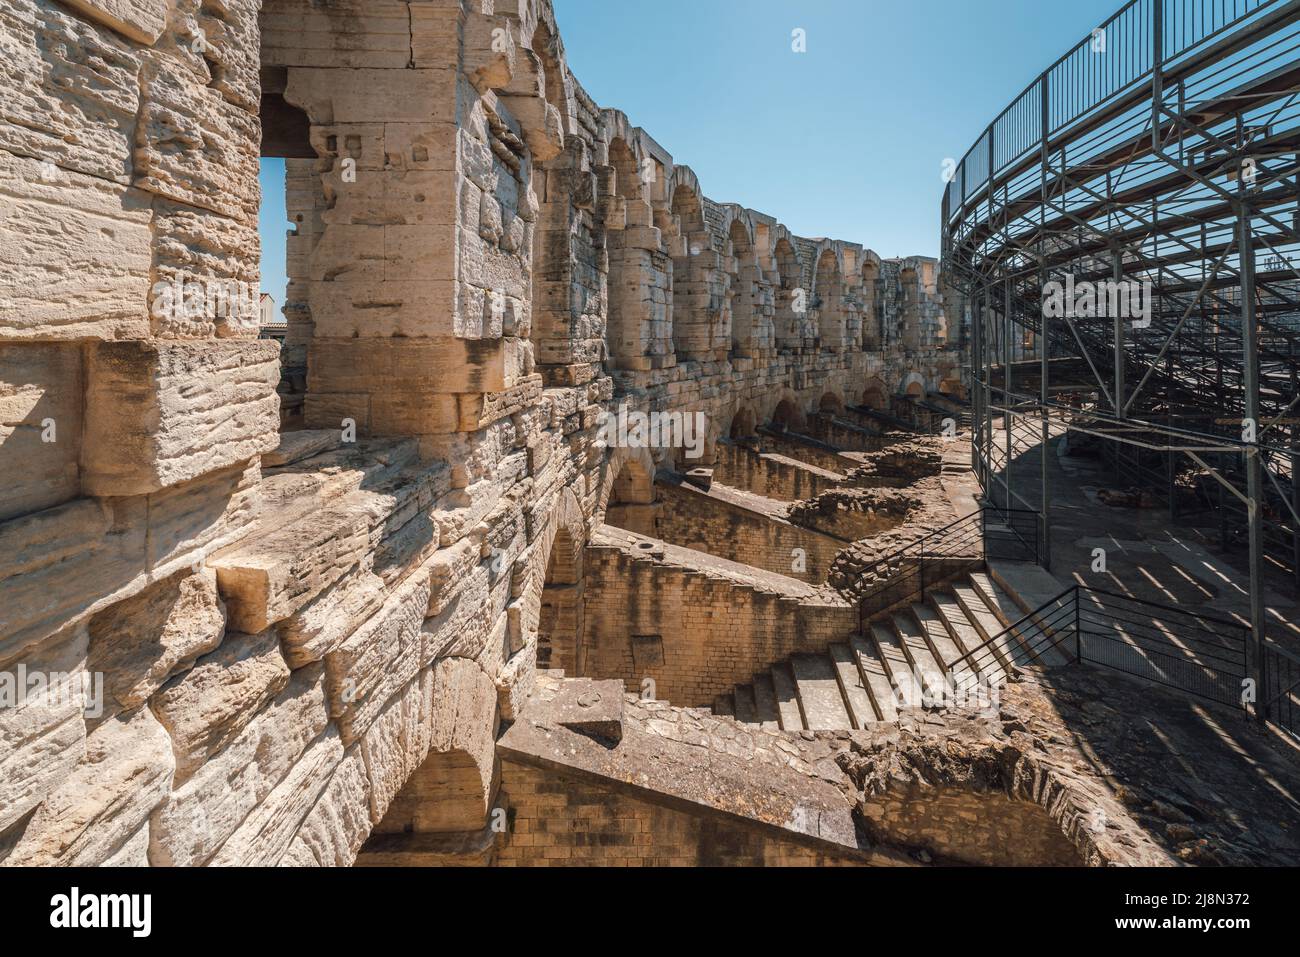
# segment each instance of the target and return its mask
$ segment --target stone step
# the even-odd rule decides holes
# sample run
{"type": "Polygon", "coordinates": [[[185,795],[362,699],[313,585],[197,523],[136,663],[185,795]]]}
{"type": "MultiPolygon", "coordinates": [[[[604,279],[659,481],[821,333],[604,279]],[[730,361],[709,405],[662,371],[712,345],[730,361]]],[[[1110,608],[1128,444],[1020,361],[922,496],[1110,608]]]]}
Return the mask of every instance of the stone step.
{"type": "Polygon", "coordinates": [[[945,669],[962,656],[962,652],[952,638],[939,615],[930,606],[920,603],[914,603],[911,607],[911,613],[920,626],[935,657],[945,669]]]}
{"type": "MultiPolygon", "coordinates": [[[[1008,627],[1019,621],[1024,613],[1020,606],[986,572],[977,572],[970,576],[972,587],[998,619],[1008,627]]],[[[1045,633],[1031,624],[1026,628],[1027,640],[1018,633],[1016,637],[1027,647],[1032,646],[1031,651],[1044,666],[1054,667],[1069,663],[1067,656],[1053,645],[1049,644],[1049,638],[1045,633]]]]}
{"type": "Polygon", "coordinates": [[[999,636],[992,646],[993,651],[1002,666],[1008,669],[1029,664],[1029,658],[1020,643],[1002,634],[1004,627],[975,591],[971,585],[953,587],[953,593],[967,618],[979,633],[982,642],[987,642],[995,636],[999,636]]]}
{"type": "Polygon", "coordinates": [[[857,729],[866,728],[877,720],[868,689],[858,668],[855,654],[848,644],[835,644],[830,647],[829,654],[834,667],[839,684],[842,697],[847,706],[853,727],[857,729]]]}
{"type": "Polygon", "coordinates": [[[797,697],[795,682],[789,665],[783,663],[773,667],[770,672],[773,683],[780,727],[784,730],[805,730],[797,697]]]}
{"type": "Polygon", "coordinates": [[[802,654],[791,657],[791,665],[804,724],[808,730],[851,730],[852,723],[842,694],[834,665],[827,655],[802,654]]]}
{"type": "Polygon", "coordinates": [[[897,707],[893,689],[889,677],[874,645],[864,638],[854,637],[850,643],[861,675],[870,694],[872,703],[879,721],[893,721],[897,716],[897,707]]]}
{"type": "Polygon", "coordinates": [[[900,638],[905,652],[914,672],[928,679],[932,675],[941,680],[945,673],[945,668],[932,651],[926,639],[926,635],[921,626],[910,613],[897,613],[892,616],[894,629],[900,638]]]}
{"type": "Polygon", "coordinates": [[[735,717],[734,697],[730,694],[722,694],[715,698],[713,709],[713,713],[720,716],[729,717],[735,717]]]}
{"type": "MultiPolygon", "coordinates": [[[[937,591],[929,594],[928,601],[946,628],[957,647],[965,654],[979,647],[984,642],[979,632],[966,616],[955,596],[949,592],[937,591]]],[[[1005,680],[1007,672],[1001,662],[994,656],[986,656],[979,664],[983,678],[998,685],[1005,680]]]]}
{"type": "Polygon", "coordinates": [[[738,686],[734,694],[736,720],[748,724],[756,723],[754,696],[752,685],[738,686]]]}
{"type": "Polygon", "coordinates": [[[922,689],[917,683],[912,664],[903,645],[902,640],[891,621],[871,625],[871,633],[891,686],[894,690],[896,708],[902,701],[912,706],[919,706],[922,700],[922,689]]]}
{"type": "Polygon", "coordinates": [[[762,729],[773,731],[780,729],[779,714],[772,676],[769,672],[756,676],[753,683],[755,706],[755,720],[762,729]]]}

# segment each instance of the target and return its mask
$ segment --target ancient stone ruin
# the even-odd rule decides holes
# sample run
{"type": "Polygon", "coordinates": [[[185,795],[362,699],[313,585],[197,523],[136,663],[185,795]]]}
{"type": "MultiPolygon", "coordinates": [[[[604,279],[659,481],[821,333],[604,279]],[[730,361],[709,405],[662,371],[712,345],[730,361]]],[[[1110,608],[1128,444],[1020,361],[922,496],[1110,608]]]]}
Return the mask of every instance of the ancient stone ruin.
{"type": "MultiPolygon", "coordinates": [[[[1018,579],[975,560],[942,565],[943,590],[913,600],[868,608],[880,558],[959,519],[973,501],[967,426],[967,340],[933,258],[884,259],[858,243],[794,235],[772,216],[726,201],[619,110],[597,106],[570,72],[548,0],[6,0],[0,12],[0,674],[0,863],[101,865],[1118,863],[1187,860],[1177,836],[1150,837],[1139,812],[1114,796],[1061,732],[1056,700],[1086,701],[1093,685],[1040,686],[1012,652],[987,671],[1009,689],[1001,712],[940,710],[906,698],[1030,610],[1018,579]],[[258,338],[259,157],[285,157],[290,234],[285,342],[258,338]],[[1110,826],[1090,826],[1099,801],[1110,826]]],[[[1201,858],[1259,861],[1226,822],[1201,858]]]]}

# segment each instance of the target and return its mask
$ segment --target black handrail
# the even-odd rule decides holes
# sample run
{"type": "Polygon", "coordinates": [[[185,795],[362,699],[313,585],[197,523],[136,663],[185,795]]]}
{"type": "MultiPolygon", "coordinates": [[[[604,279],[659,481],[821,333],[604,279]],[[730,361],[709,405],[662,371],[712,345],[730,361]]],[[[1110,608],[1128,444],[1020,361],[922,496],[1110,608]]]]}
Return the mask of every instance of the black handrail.
{"type": "MultiPolygon", "coordinates": [[[[1033,619],[1041,619],[1047,609],[1069,599],[1077,602],[1077,593],[1080,587],[1076,584],[1044,603],[1036,609],[1026,614],[1000,632],[953,661],[948,667],[948,675],[951,679],[953,674],[963,662],[968,666],[966,670],[975,671],[980,669],[968,667],[974,663],[974,657],[985,650],[995,653],[997,644],[1021,630],[1026,623],[1033,619]]],[[[1039,653],[1034,657],[1042,657],[1039,653]]]]}
{"type": "MultiPolygon", "coordinates": [[[[946,669],[948,680],[955,682],[958,672],[978,674],[990,660],[999,658],[1003,648],[1010,647],[1025,659],[1016,666],[1041,663],[1047,650],[1073,647],[1065,660],[1107,668],[1238,709],[1247,707],[1239,683],[1248,677],[1247,656],[1250,629],[1229,619],[1075,584],[953,661],[946,669]],[[1212,637],[1213,641],[1190,634],[1191,629],[1212,637]],[[1206,624],[1221,626],[1222,632],[1209,628],[1206,624]],[[1189,630],[1188,619],[1197,622],[1189,630]]],[[[1261,706],[1266,718],[1271,705],[1300,685],[1300,673],[1295,682],[1277,692],[1261,706]]],[[[1300,658],[1270,646],[1299,667],[1300,658]]],[[[1288,727],[1287,723],[1274,719],[1279,726],[1288,727]]]]}

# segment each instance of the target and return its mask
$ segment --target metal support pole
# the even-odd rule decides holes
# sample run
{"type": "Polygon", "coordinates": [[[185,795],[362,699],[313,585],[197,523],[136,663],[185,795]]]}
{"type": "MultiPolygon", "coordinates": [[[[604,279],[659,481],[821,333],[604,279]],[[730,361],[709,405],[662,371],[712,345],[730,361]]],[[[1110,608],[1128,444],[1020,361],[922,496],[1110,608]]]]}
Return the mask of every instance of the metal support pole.
{"type": "MultiPolygon", "coordinates": [[[[1113,319],[1114,373],[1114,391],[1116,414],[1119,419],[1125,419],[1126,392],[1124,358],[1124,319],[1119,313],[1123,311],[1117,308],[1113,319]]],[[[1124,281],[1122,256],[1117,245],[1113,250],[1113,279],[1117,282],[1124,281]]]]}
{"type": "MultiPolygon", "coordinates": [[[[1265,632],[1263,541],[1262,516],[1263,511],[1262,464],[1258,446],[1260,423],[1258,333],[1255,296],[1255,258],[1250,206],[1244,197],[1239,202],[1238,216],[1242,312],[1244,397],[1245,417],[1254,423],[1254,441],[1244,452],[1247,477],[1247,507],[1249,532],[1250,615],[1252,632],[1250,676],[1254,680],[1257,695],[1262,694],[1265,686],[1263,671],[1263,644],[1265,632]]],[[[1262,709],[1257,709],[1257,719],[1263,720],[1262,709]]]]}
{"type": "Polygon", "coordinates": [[[1011,409],[1012,401],[1012,367],[1013,359],[1011,319],[1012,305],[1012,281],[1007,278],[1004,282],[1004,300],[1005,310],[1003,322],[1004,382],[1003,396],[1004,400],[1004,427],[1006,434],[1006,456],[1004,472],[1004,481],[1006,493],[1005,507],[1009,509],[1013,507],[1011,474],[1013,454],[1013,425],[1011,409]]]}

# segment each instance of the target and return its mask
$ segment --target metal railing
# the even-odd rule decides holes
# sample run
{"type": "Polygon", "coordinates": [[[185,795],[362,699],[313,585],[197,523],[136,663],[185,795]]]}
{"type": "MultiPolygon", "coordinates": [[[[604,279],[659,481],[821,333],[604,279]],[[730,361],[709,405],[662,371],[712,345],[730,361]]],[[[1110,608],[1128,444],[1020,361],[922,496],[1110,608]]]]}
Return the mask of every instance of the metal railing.
{"type": "Polygon", "coordinates": [[[1287,0],[1132,0],[1045,70],[991,123],[958,165],[944,194],[945,223],[959,216],[965,206],[1042,147],[1042,142],[1086,119],[1152,77],[1157,58],[1162,68],[1171,67],[1210,41],[1238,29],[1271,8],[1282,6],[1287,0]],[[1157,43],[1156,29],[1157,15],[1162,26],[1157,43]]]}
{"type": "Polygon", "coordinates": [[[1300,657],[1270,642],[1265,642],[1263,649],[1263,687],[1260,699],[1260,710],[1266,720],[1293,736],[1300,737],[1300,657]]]}
{"type": "Polygon", "coordinates": [[[941,584],[982,567],[987,559],[1035,562],[1039,560],[1039,514],[1032,511],[985,506],[888,554],[861,571],[858,576],[866,585],[858,595],[860,620],[864,622],[898,605],[919,600],[924,597],[926,588],[941,584]]]}
{"type": "MultiPolygon", "coordinates": [[[[1076,584],[950,664],[947,677],[960,690],[969,688],[971,682],[1000,668],[1080,663],[1116,671],[1238,709],[1245,710],[1244,682],[1248,675],[1249,628],[1231,620],[1076,584]]],[[[1274,696],[1275,712],[1286,708],[1285,721],[1294,719],[1296,686],[1300,684],[1300,658],[1287,658],[1291,671],[1279,674],[1274,696]]]]}

